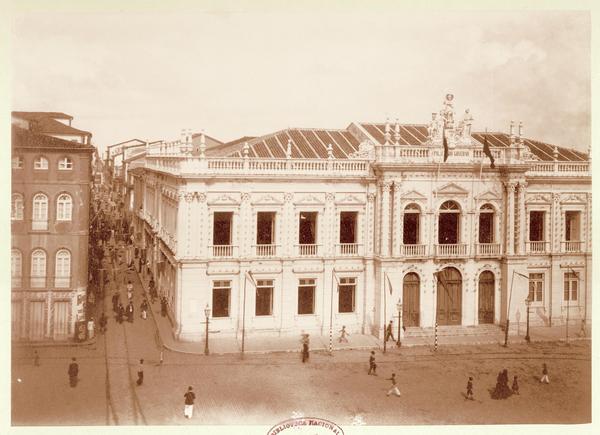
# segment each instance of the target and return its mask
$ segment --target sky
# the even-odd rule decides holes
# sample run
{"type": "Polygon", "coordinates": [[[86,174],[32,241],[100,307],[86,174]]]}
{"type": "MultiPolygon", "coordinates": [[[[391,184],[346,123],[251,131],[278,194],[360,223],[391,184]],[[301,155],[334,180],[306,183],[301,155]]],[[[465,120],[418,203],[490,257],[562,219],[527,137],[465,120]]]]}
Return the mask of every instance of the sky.
{"type": "Polygon", "coordinates": [[[464,11],[406,10],[394,7],[307,10],[220,8],[215,7],[141,10],[92,9],[23,10],[13,13],[11,33],[12,110],[66,112],[74,117],[73,126],[93,132],[93,143],[101,148],[133,138],[145,140],[178,140],[182,128],[200,131],[225,142],[245,135],[256,136],[291,127],[344,128],[354,121],[384,122],[387,117],[405,123],[425,124],[441,107],[445,94],[453,92],[457,116],[469,108],[474,118],[473,131],[508,131],[510,121],[523,121],[525,137],[586,151],[591,141],[590,15],[586,11],[464,11]]]}

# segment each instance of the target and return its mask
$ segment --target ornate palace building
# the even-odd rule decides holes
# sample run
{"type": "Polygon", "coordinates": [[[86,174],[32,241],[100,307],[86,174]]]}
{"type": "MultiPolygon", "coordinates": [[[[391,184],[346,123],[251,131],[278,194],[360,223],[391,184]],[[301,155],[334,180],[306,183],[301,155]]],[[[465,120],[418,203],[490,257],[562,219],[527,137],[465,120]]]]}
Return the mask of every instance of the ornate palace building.
{"type": "Polygon", "coordinates": [[[452,95],[447,95],[442,110],[424,125],[353,123],[342,130],[291,128],[262,136],[207,147],[205,138],[184,131],[181,140],[147,145],[144,166],[132,170],[135,230],[159,286],[168,300],[174,335],[181,340],[202,340],[205,306],[211,309],[211,323],[221,336],[248,334],[326,334],[345,325],[348,331],[380,336],[386,320],[397,318],[408,330],[436,325],[504,325],[508,316],[513,326],[524,322],[528,301],[532,324],[550,325],[591,320],[591,160],[587,154],[524,137],[522,124],[511,124],[508,132],[471,132],[472,118],[467,109],[459,121],[455,115],[452,95]]]}
{"type": "Polygon", "coordinates": [[[12,340],[32,341],[65,340],[75,336],[75,322],[85,320],[84,306],[88,282],[88,249],[90,188],[92,183],[92,159],[95,149],[91,144],[91,133],[71,127],[72,116],[57,112],[12,112],[12,121],[11,276],[12,340]]]}

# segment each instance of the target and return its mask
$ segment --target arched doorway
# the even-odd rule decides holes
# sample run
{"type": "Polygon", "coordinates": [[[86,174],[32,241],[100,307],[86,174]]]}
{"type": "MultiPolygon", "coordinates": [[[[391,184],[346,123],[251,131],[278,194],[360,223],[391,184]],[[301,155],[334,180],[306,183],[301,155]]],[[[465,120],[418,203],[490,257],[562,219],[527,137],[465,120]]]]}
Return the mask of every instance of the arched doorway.
{"type": "Polygon", "coordinates": [[[485,271],[480,274],[479,279],[478,316],[479,324],[494,324],[494,289],[495,285],[494,274],[489,271],[485,271]]]}
{"type": "Polygon", "coordinates": [[[420,281],[418,275],[415,273],[409,273],[405,275],[403,282],[403,291],[402,306],[403,326],[408,327],[414,326],[416,327],[420,326],[420,281]]]}
{"type": "Polygon", "coordinates": [[[448,267],[440,271],[437,275],[437,321],[438,325],[460,325],[462,313],[462,278],[460,273],[456,268],[448,267]]]}

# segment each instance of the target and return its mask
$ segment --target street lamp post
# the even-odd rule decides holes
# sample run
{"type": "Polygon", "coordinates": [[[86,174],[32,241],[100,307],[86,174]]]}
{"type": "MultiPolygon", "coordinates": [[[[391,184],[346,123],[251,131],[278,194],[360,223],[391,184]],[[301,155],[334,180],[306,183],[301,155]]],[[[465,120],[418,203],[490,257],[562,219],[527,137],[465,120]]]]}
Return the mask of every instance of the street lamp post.
{"type": "Polygon", "coordinates": [[[402,321],[402,304],[400,299],[397,304],[397,309],[399,313],[398,331],[397,344],[398,347],[401,347],[401,341],[402,321]]]}
{"type": "Polygon", "coordinates": [[[526,334],[525,339],[527,343],[530,343],[529,326],[530,311],[531,299],[528,297],[525,301],[526,306],[527,310],[526,325],[526,334]]]}
{"type": "Polygon", "coordinates": [[[208,335],[209,331],[209,321],[210,311],[211,311],[208,305],[209,304],[207,304],[204,310],[205,315],[206,319],[206,333],[204,355],[209,355],[208,335]]]}

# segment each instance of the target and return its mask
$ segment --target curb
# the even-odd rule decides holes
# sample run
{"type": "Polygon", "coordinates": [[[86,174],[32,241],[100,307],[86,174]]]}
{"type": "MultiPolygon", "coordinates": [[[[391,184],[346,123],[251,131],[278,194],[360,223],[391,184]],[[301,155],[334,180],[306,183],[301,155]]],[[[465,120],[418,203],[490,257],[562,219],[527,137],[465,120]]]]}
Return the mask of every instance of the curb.
{"type": "Polygon", "coordinates": [[[11,342],[11,346],[21,348],[31,347],[35,348],[52,347],[80,347],[89,346],[93,345],[97,343],[96,336],[93,339],[82,342],[11,342]]]}

